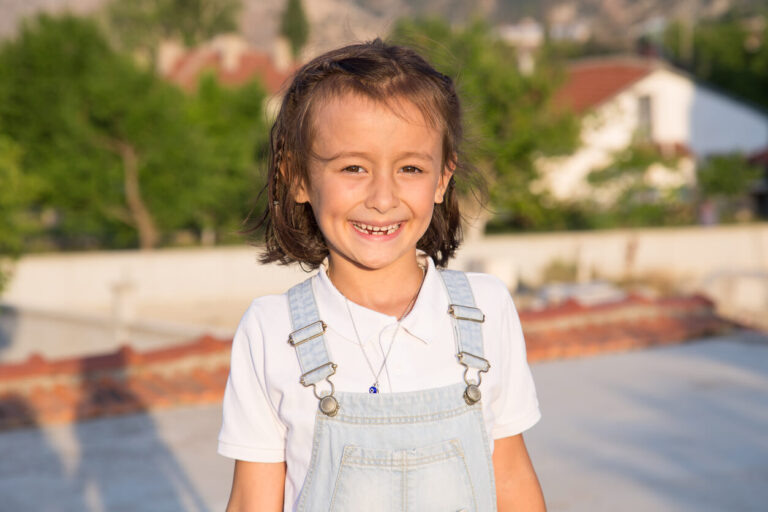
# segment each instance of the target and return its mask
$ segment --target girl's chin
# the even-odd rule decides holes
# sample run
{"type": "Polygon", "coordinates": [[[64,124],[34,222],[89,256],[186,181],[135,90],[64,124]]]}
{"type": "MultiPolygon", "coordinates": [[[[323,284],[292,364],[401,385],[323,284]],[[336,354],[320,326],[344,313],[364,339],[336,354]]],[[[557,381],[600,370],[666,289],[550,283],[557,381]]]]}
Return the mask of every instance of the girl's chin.
{"type": "Polygon", "coordinates": [[[358,254],[353,256],[337,254],[335,258],[331,256],[331,265],[340,258],[360,270],[375,272],[382,271],[394,271],[397,269],[408,267],[407,262],[412,259],[415,263],[415,256],[412,258],[406,255],[400,254],[397,255],[393,254],[388,257],[380,252],[376,252],[368,255],[358,254]]]}

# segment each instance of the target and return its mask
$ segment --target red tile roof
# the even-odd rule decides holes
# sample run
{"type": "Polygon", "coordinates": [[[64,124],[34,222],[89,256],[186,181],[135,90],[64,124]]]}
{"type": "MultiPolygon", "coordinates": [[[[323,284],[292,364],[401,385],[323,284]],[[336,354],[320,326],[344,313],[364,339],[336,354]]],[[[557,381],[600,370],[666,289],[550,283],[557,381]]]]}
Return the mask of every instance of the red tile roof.
{"type": "Polygon", "coordinates": [[[230,69],[224,66],[222,54],[212,48],[202,47],[190,51],[180,56],[170,68],[166,75],[167,79],[185,89],[189,90],[195,87],[200,76],[207,72],[214,73],[222,84],[233,86],[238,86],[259,77],[266,88],[268,93],[273,94],[279,91],[286,80],[290,77],[292,70],[283,71],[277,68],[271,57],[267,54],[250,49],[242,52],[238,57],[236,65],[230,69]]]}
{"type": "Polygon", "coordinates": [[[630,57],[611,57],[590,59],[574,63],[569,66],[565,83],[555,94],[554,101],[556,105],[567,108],[577,113],[581,113],[599,105],[648,75],[661,65],[660,61],[654,59],[630,57]]]}
{"type": "MultiPolygon", "coordinates": [[[[140,352],[128,347],[106,355],[70,358],[50,361],[37,354],[20,364],[0,364],[0,431],[25,426],[77,421],[97,417],[132,413],[192,404],[216,403],[221,400],[228,376],[231,345],[230,341],[202,338],[185,345],[140,352]]],[[[571,301],[542,311],[522,311],[520,315],[530,361],[586,356],[681,342],[721,333],[732,328],[731,324],[717,317],[711,302],[699,296],[652,300],[631,296],[624,301],[587,307],[571,301]]]]}
{"type": "Polygon", "coordinates": [[[749,156],[749,161],[754,164],[758,164],[768,166],[768,147],[764,149],[753,154],[749,156]]]}
{"type": "Polygon", "coordinates": [[[190,404],[216,403],[221,400],[228,375],[231,344],[226,341],[205,337],[189,344],[139,353],[128,346],[107,355],[69,358],[53,361],[48,360],[39,355],[33,355],[26,362],[14,364],[0,364],[0,430],[26,426],[77,421],[97,417],[125,414],[190,404]]]}

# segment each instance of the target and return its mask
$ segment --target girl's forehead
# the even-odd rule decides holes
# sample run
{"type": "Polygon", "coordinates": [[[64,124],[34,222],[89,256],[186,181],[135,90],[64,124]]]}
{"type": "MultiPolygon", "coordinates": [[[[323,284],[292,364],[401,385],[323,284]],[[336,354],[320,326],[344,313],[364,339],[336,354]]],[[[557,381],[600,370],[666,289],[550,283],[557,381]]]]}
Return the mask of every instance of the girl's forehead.
{"type": "Polygon", "coordinates": [[[318,105],[315,111],[310,142],[314,156],[323,160],[343,151],[404,150],[433,152],[442,150],[442,131],[432,126],[417,105],[406,98],[390,98],[386,102],[356,94],[348,94],[334,97],[318,105]]]}
{"type": "Polygon", "coordinates": [[[321,157],[329,158],[333,155],[350,151],[363,153],[374,152],[425,152],[431,154],[441,150],[441,132],[429,125],[418,107],[411,102],[404,101],[385,103],[362,97],[349,96],[326,103],[318,109],[312,143],[313,150],[321,157]]]}
{"type": "Polygon", "coordinates": [[[369,116],[374,117],[396,117],[405,123],[441,131],[442,127],[440,123],[435,122],[435,116],[428,106],[419,104],[407,96],[391,96],[384,98],[376,98],[353,92],[343,92],[321,99],[312,109],[311,121],[313,125],[313,131],[329,125],[325,121],[330,117],[334,117],[338,120],[359,120],[363,117],[369,116]]]}

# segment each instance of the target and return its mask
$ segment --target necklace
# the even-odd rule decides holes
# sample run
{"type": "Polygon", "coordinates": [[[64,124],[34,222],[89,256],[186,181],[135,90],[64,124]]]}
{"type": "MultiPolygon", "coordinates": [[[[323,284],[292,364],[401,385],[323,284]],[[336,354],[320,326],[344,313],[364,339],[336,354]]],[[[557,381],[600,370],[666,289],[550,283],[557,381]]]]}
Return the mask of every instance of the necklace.
{"type": "Polygon", "coordinates": [[[426,268],[419,266],[422,270],[422,278],[420,286],[406,307],[403,313],[399,318],[397,322],[388,348],[384,356],[378,371],[375,370],[361,341],[358,330],[350,309],[349,301],[345,296],[345,302],[348,313],[353,326],[357,342],[363,354],[370,371],[374,379],[373,384],[369,387],[368,392],[374,394],[379,393],[379,378],[382,372],[385,367],[393,346],[402,321],[412,308],[418,296],[423,284],[426,268]]]}

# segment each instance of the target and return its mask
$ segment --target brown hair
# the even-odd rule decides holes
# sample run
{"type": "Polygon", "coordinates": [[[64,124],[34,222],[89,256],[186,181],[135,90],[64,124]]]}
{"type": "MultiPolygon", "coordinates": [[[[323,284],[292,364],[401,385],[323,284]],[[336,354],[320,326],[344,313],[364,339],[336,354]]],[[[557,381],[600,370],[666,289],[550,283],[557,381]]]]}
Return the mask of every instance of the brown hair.
{"type": "Polygon", "coordinates": [[[285,94],[271,132],[270,158],[266,184],[267,206],[251,231],[264,227],[266,247],[260,259],[264,263],[277,261],[284,264],[299,262],[316,269],[329,252],[309,203],[296,203],[292,198],[296,185],[309,183],[308,162],[312,155],[311,148],[313,129],[312,116],[313,108],[330,98],[353,92],[395,108],[392,99],[406,98],[419,108],[427,122],[443,132],[443,164],[454,168],[454,174],[449,183],[442,203],[435,204],[432,221],[416,246],[433,258],[438,266],[445,266],[461,242],[461,222],[454,178],[462,179],[473,172],[459,157],[462,132],[460,104],[452,80],[434,69],[426,60],[410,48],[388,44],[377,39],[370,42],[343,47],[318,56],[298,70],[285,94]]]}

